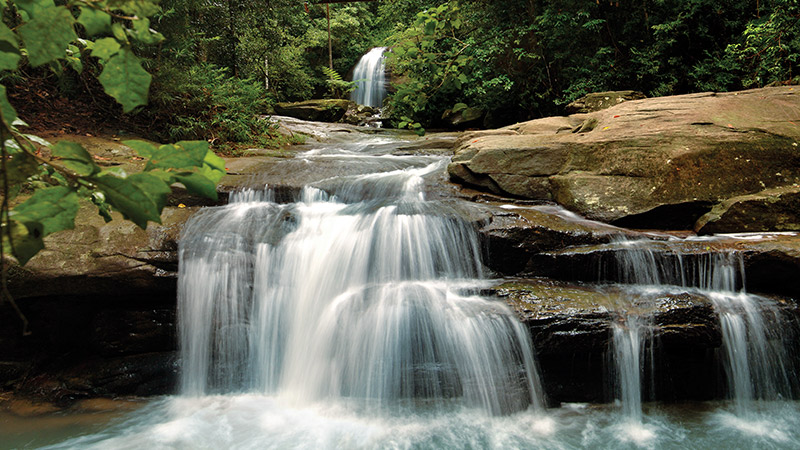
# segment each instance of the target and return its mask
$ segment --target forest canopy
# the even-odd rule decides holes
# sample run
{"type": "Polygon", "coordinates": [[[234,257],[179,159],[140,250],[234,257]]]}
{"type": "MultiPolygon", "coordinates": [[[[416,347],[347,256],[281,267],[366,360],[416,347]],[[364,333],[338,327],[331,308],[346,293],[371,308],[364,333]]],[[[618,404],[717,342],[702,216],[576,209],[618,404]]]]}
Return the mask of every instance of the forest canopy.
{"type": "MultiPolygon", "coordinates": [[[[391,0],[323,3],[319,1],[275,0],[252,2],[241,0],[161,0],[149,23],[166,38],[162,41],[136,41],[133,49],[153,77],[149,104],[134,111],[131,119],[162,140],[205,139],[213,143],[240,142],[269,144],[274,131],[253,117],[269,112],[275,102],[341,96],[347,89],[332,89],[328,67],[328,30],[330,26],[332,70],[345,79],[361,55],[374,46],[390,46],[389,64],[393,85],[386,113],[397,119],[405,117],[434,126],[445,110],[461,103],[487,111],[486,126],[496,126],[520,120],[562,113],[565,104],[590,92],[629,89],[656,96],[711,90],[729,91],[797,80],[800,49],[800,6],[796,0],[391,0]]],[[[64,60],[61,69],[27,69],[3,76],[6,86],[23,77],[46,78],[68,98],[88,97],[98,64],[89,51],[80,48],[72,62],[64,60]]],[[[18,22],[13,7],[4,11],[4,22],[12,28],[18,22]]]]}

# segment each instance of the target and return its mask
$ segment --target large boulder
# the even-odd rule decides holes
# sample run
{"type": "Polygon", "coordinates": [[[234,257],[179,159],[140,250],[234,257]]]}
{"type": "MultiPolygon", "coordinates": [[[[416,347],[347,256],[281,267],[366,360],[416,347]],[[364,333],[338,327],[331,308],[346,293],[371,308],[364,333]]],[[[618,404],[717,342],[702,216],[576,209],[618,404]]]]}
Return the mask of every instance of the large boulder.
{"type": "Polygon", "coordinates": [[[332,122],[338,122],[343,118],[348,110],[354,105],[352,101],[340,99],[319,99],[300,102],[283,102],[275,104],[275,113],[282,115],[309,121],[332,122]]]}
{"type": "Polygon", "coordinates": [[[606,109],[626,101],[643,99],[647,97],[641,92],[630,90],[614,91],[591,93],[584,96],[568,104],[565,109],[568,114],[587,113],[606,109]]]}
{"type": "Polygon", "coordinates": [[[698,218],[710,210],[713,205],[733,197],[800,183],[800,129],[792,112],[800,110],[800,91],[790,87],[777,87],[722,94],[707,93],[629,101],[598,112],[530,121],[490,132],[465,135],[457,144],[452,162],[448,168],[451,180],[500,195],[519,198],[554,201],[589,218],[638,228],[691,229],[698,218]]]}

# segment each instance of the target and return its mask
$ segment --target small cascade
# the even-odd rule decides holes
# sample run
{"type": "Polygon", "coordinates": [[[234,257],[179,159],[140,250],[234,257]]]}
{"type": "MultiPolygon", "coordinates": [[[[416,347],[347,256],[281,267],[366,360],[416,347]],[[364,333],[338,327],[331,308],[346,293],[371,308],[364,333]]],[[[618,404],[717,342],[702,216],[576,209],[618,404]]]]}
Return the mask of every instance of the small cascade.
{"type": "Polygon", "coordinates": [[[353,77],[355,84],[355,89],[351,95],[351,99],[358,104],[375,108],[379,108],[383,106],[383,102],[387,95],[386,82],[385,55],[386,47],[377,47],[364,54],[354,68],[353,77]]]}
{"type": "MultiPolygon", "coordinates": [[[[620,242],[625,251],[618,252],[616,264],[619,281],[644,286],[678,286],[688,289],[695,289],[710,300],[719,315],[722,334],[725,366],[729,389],[737,414],[743,416],[752,410],[754,400],[775,400],[792,398],[792,384],[784,340],[791,332],[791,327],[783,322],[777,303],[773,300],[746,292],[743,260],[740,254],[733,252],[720,252],[685,255],[662,244],[657,251],[649,240],[620,242]]],[[[614,328],[614,344],[623,348],[614,350],[618,364],[628,364],[630,370],[641,364],[626,353],[636,338],[620,336],[623,332],[614,328]]],[[[622,388],[630,382],[629,377],[620,369],[622,388]]],[[[635,413],[628,410],[635,406],[633,401],[624,403],[626,414],[635,413]]],[[[628,326],[627,334],[633,333],[634,327],[628,326]]],[[[628,316],[627,321],[639,320],[628,316]]]]}
{"type": "Polygon", "coordinates": [[[624,317],[623,321],[612,324],[613,355],[619,398],[622,404],[624,416],[634,422],[642,422],[642,396],[644,367],[646,356],[647,340],[652,334],[645,318],[639,316],[632,315],[624,317]]]}
{"type": "Polygon", "coordinates": [[[393,411],[399,405],[422,401],[435,408],[455,401],[464,406],[500,415],[543,406],[528,332],[503,304],[474,295],[482,274],[479,243],[473,226],[437,203],[424,200],[421,178],[442,168],[440,162],[377,174],[344,178],[324,191],[308,185],[297,203],[276,204],[268,194],[248,192],[233,195],[228,206],[200,210],[186,226],[180,247],[179,308],[182,361],[182,393],[191,397],[250,392],[277,396],[293,404],[304,405],[339,399],[376,411],[393,411]]]}

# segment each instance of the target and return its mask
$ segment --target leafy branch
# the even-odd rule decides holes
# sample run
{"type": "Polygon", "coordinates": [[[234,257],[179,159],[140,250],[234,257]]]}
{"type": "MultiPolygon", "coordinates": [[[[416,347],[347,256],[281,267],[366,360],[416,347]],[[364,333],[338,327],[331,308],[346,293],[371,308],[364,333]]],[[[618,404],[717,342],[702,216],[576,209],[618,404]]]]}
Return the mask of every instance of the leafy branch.
{"type": "MultiPolygon", "coordinates": [[[[2,170],[2,204],[0,208],[0,284],[0,303],[8,302],[20,318],[24,334],[29,334],[28,322],[8,290],[8,254],[23,266],[44,247],[43,238],[52,233],[73,228],[81,197],[87,199],[97,206],[99,214],[107,221],[111,220],[110,212],[114,209],[141,228],[146,228],[149,221],[160,223],[160,216],[173,183],[181,183],[192,193],[217,199],[216,185],[225,173],[224,161],[212,152],[206,141],[185,141],[158,146],[142,141],[123,141],[147,161],[143,172],[131,174],[116,170],[103,170],[95,162],[87,150],[77,143],[62,141],[54,145],[36,136],[23,133],[19,128],[26,126],[7,99],[5,86],[0,86],[0,158],[2,170]],[[34,190],[32,195],[12,208],[11,203],[17,198],[24,184],[34,190]],[[49,147],[53,157],[46,159],[38,154],[39,146],[49,147]]],[[[90,56],[99,59],[103,69],[98,78],[105,92],[121,104],[125,113],[147,103],[151,78],[132,49],[132,43],[155,44],[163,40],[163,36],[151,29],[148,17],[158,11],[157,0],[73,0],[58,6],[52,0],[11,0],[0,7],[11,7],[21,23],[12,30],[0,21],[0,70],[17,71],[24,57],[31,67],[66,64],[78,71],[82,70],[77,44],[92,52],[90,56]],[[79,39],[76,29],[80,25],[84,34],[96,40],[79,39]],[[72,11],[80,11],[77,20],[72,11]]]]}

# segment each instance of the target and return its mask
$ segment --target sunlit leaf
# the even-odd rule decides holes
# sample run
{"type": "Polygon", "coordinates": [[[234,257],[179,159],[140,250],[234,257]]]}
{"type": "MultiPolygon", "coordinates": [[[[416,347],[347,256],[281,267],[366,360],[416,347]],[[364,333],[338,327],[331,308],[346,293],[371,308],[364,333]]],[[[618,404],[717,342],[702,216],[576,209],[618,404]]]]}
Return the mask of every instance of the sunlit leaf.
{"type": "Polygon", "coordinates": [[[55,186],[36,190],[32,196],[22,204],[16,206],[10,213],[10,218],[22,223],[31,223],[36,222],[41,223],[43,236],[59,231],[74,228],[74,221],[79,208],[78,195],[68,187],[62,186],[55,186]]]}
{"type": "Polygon", "coordinates": [[[13,254],[22,266],[26,263],[44,247],[42,229],[42,225],[38,223],[21,223],[14,220],[10,220],[0,224],[0,230],[2,230],[2,238],[4,251],[13,254]]]}
{"type": "Polygon", "coordinates": [[[98,78],[103,86],[106,93],[116,99],[123,107],[123,112],[129,112],[136,107],[147,103],[148,93],[152,76],[142,68],[139,59],[129,50],[123,48],[106,62],[102,72],[98,78]]]}
{"type": "Polygon", "coordinates": [[[77,174],[83,176],[89,176],[100,172],[100,168],[95,164],[91,155],[80,145],[76,143],[67,141],[59,141],[53,147],[52,154],[62,160],[63,165],[77,174]]]}
{"type": "Polygon", "coordinates": [[[142,190],[139,186],[125,179],[110,175],[102,175],[93,179],[93,181],[105,196],[106,202],[110,204],[127,218],[144,230],[147,226],[147,222],[152,221],[160,223],[160,212],[155,203],[146,192],[142,190]]]}

